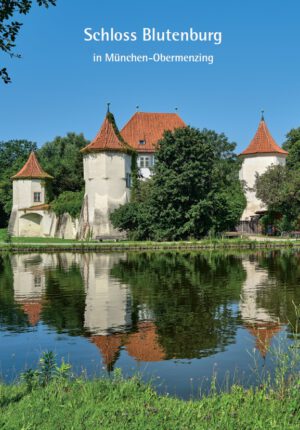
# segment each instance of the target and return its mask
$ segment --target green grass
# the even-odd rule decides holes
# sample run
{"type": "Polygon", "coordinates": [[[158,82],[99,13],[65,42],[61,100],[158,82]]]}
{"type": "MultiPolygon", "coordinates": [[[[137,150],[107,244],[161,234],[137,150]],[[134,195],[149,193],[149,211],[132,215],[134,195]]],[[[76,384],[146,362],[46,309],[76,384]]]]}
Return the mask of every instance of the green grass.
{"type": "Polygon", "coordinates": [[[63,381],[54,381],[44,388],[34,388],[30,393],[24,385],[0,386],[0,428],[9,430],[22,429],[34,430],[85,429],[141,430],[154,429],[182,430],[205,429],[209,430],[260,429],[300,429],[300,395],[299,384],[294,385],[283,393],[267,389],[247,390],[234,385],[229,393],[214,394],[196,401],[186,401],[159,395],[148,385],[142,384],[138,378],[126,380],[119,377],[114,379],[100,379],[92,381],[77,379],[73,382],[63,381]]]}
{"type": "Polygon", "coordinates": [[[100,242],[92,240],[90,241],[83,241],[67,239],[34,237],[12,237],[10,241],[7,241],[7,229],[0,229],[0,250],[26,250],[30,251],[39,250],[57,250],[61,249],[80,250],[103,250],[107,251],[112,250],[153,250],[157,249],[162,250],[175,249],[173,250],[186,249],[245,249],[295,247],[300,247],[300,240],[293,240],[273,238],[273,240],[263,237],[258,241],[251,240],[246,238],[240,238],[208,239],[185,241],[156,242],[150,241],[131,241],[125,240],[116,242],[114,241],[108,241],[100,242]]]}

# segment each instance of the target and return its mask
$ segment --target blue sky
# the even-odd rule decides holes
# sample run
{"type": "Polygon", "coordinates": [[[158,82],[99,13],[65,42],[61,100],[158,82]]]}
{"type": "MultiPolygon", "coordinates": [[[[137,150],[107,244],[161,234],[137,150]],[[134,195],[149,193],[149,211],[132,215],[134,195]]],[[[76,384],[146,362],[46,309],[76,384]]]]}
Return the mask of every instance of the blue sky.
{"type": "Polygon", "coordinates": [[[16,52],[23,54],[21,59],[11,59],[7,56],[0,56],[0,64],[7,66],[13,80],[11,85],[0,84],[0,140],[25,139],[36,141],[39,145],[69,131],[83,132],[87,139],[92,139],[98,131],[106,111],[106,101],[110,103],[120,129],[140,105],[140,111],[174,112],[175,106],[185,122],[199,128],[210,128],[225,134],[238,144],[238,152],[246,147],[256,130],[262,109],[271,132],[278,143],[283,143],[285,134],[292,128],[300,126],[300,2],[296,0],[251,0],[246,1],[234,0],[125,0],[104,1],[98,0],[57,0],[58,6],[47,10],[35,7],[29,15],[22,18],[24,24],[17,41],[16,52]],[[83,41],[85,27],[104,28],[114,27],[118,31],[140,31],[144,27],[155,27],[159,30],[185,31],[190,27],[199,31],[223,31],[223,45],[188,43],[147,43],[139,41],[132,43],[88,43],[83,41]],[[160,52],[171,54],[178,53],[198,53],[215,55],[214,65],[186,63],[155,64],[119,63],[94,64],[91,60],[93,52],[147,53],[160,52]]]}

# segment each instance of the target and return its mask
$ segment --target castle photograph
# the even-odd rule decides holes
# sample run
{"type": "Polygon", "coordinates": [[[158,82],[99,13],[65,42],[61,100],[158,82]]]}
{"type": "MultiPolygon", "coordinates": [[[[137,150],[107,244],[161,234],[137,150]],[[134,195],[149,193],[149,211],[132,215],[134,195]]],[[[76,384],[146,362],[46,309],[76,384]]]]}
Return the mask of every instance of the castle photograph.
{"type": "MultiPolygon", "coordinates": [[[[113,227],[109,215],[117,208],[129,202],[131,197],[133,156],[137,164],[139,181],[147,181],[152,175],[159,143],[166,131],[172,132],[177,129],[186,127],[186,124],[177,113],[164,113],[136,112],[119,132],[109,108],[96,137],[82,149],[84,180],[84,194],[80,217],[74,219],[67,213],[58,217],[51,209],[51,205],[47,201],[45,182],[54,179],[51,175],[44,171],[37,158],[36,154],[32,152],[24,166],[12,176],[13,194],[13,204],[9,224],[11,235],[19,237],[60,237],[68,239],[102,238],[107,239],[125,238],[126,234],[113,227]]],[[[263,202],[256,196],[255,187],[256,176],[264,173],[269,167],[279,165],[284,166],[288,153],[276,144],[262,115],[258,128],[251,142],[239,155],[241,162],[239,177],[243,185],[247,204],[235,229],[247,233],[258,233],[258,220],[267,209],[263,202]]]]}

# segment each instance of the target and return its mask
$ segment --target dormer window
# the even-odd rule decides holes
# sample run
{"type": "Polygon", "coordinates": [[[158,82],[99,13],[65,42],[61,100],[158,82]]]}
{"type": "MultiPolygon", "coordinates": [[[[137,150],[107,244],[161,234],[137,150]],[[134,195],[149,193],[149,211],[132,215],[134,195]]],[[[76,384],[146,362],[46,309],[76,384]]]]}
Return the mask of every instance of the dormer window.
{"type": "Polygon", "coordinates": [[[139,145],[145,145],[146,141],[144,140],[139,140],[139,145]]]}

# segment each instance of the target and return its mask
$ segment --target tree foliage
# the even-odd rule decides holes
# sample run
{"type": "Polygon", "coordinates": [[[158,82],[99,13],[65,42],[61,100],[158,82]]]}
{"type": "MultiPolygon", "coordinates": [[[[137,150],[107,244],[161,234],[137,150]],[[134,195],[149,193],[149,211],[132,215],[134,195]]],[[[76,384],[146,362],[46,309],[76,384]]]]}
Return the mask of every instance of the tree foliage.
{"type": "Polygon", "coordinates": [[[199,358],[213,354],[234,341],[237,327],[239,323],[230,305],[234,301],[239,301],[241,292],[241,286],[245,279],[246,275],[240,259],[231,255],[224,255],[212,254],[208,255],[187,252],[183,253],[168,252],[164,253],[148,253],[129,253],[126,259],[114,265],[111,271],[111,275],[122,283],[130,286],[132,296],[133,314],[138,315],[140,309],[145,307],[154,318],[160,345],[166,354],[166,358],[199,358]]]}
{"type": "Polygon", "coordinates": [[[296,168],[300,168],[300,126],[299,128],[293,129],[286,135],[287,138],[283,145],[284,149],[289,152],[289,154],[287,158],[287,166],[292,169],[296,168]]]}
{"type": "Polygon", "coordinates": [[[167,131],[159,143],[153,178],[145,185],[141,185],[140,193],[134,193],[139,197],[134,201],[114,211],[111,217],[114,226],[120,229],[129,231],[132,237],[138,239],[170,240],[185,239],[190,237],[199,238],[211,232],[218,232],[234,228],[240,216],[245,205],[245,200],[240,183],[238,179],[239,163],[234,152],[235,144],[229,142],[225,135],[216,133],[210,130],[200,130],[188,127],[177,129],[173,132],[167,131]]]}
{"type": "Polygon", "coordinates": [[[276,226],[279,231],[287,231],[299,229],[300,217],[300,127],[292,130],[286,135],[287,139],[283,145],[284,149],[289,152],[287,157],[285,166],[270,166],[265,173],[256,179],[256,195],[268,206],[268,213],[262,221],[266,224],[272,224],[276,226]]]}
{"type": "MultiPolygon", "coordinates": [[[[0,0],[0,51],[8,54],[12,57],[16,57],[20,58],[20,55],[13,53],[13,49],[15,48],[16,44],[16,38],[20,30],[22,23],[14,19],[14,15],[18,14],[25,15],[29,13],[31,9],[32,5],[32,0],[0,0]]],[[[8,73],[6,68],[0,68],[0,77],[6,85],[12,81],[8,73]]],[[[56,5],[56,0],[36,0],[36,2],[39,6],[43,6],[47,8],[51,5],[54,6],[56,5]]]]}
{"type": "Polygon", "coordinates": [[[36,150],[37,145],[33,142],[25,140],[11,140],[6,142],[0,142],[0,226],[3,227],[7,225],[8,218],[10,214],[12,205],[12,184],[11,177],[21,169],[27,160],[32,150],[36,150]]]}
{"type": "Polygon", "coordinates": [[[44,170],[54,178],[51,182],[51,191],[49,188],[48,193],[50,200],[59,196],[62,192],[67,191],[77,192],[82,190],[84,186],[82,153],[81,155],[80,150],[89,143],[82,134],[78,135],[74,133],[69,133],[64,137],[56,137],[53,141],[45,143],[38,152],[38,158],[44,170]]]}
{"type": "Polygon", "coordinates": [[[81,210],[84,193],[84,191],[78,191],[74,192],[70,191],[64,191],[55,199],[51,203],[51,208],[58,216],[68,212],[71,216],[74,220],[75,218],[79,217],[81,210]]]}

